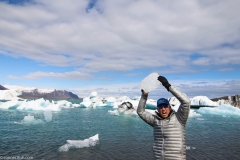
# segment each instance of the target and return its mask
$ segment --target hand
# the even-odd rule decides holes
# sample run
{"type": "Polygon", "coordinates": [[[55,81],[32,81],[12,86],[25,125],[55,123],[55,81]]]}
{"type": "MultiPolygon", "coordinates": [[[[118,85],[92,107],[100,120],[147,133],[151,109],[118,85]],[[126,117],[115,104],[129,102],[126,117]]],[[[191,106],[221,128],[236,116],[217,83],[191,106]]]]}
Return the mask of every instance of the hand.
{"type": "Polygon", "coordinates": [[[148,95],[148,92],[146,92],[142,89],[141,88],[142,95],[148,95]]]}
{"type": "Polygon", "coordinates": [[[167,90],[169,91],[169,87],[171,86],[166,78],[162,76],[159,76],[158,79],[167,90]]]}

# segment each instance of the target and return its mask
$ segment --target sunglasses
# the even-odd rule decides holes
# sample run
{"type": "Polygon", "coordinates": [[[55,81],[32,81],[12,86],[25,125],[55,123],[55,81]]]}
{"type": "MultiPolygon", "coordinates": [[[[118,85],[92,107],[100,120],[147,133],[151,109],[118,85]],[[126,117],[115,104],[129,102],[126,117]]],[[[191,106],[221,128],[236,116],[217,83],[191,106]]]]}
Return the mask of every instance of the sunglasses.
{"type": "Polygon", "coordinates": [[[162,104],[157,106],[159,108],[157,109],[162,109],[164,106],[164,108],[168,108],[170,106],[166,104],[162,104]]]}

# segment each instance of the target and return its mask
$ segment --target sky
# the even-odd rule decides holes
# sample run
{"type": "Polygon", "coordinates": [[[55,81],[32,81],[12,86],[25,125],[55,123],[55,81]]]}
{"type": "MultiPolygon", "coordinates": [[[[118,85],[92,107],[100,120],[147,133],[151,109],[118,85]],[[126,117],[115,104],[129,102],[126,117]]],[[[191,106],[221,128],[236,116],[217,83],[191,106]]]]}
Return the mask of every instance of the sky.
{"type": "MultiPolygon", "coordinates": [[[[239,0],[160,0],[67,0],[0,0],[0,85],[17,85],[27,87],[63,89],[74,93],[83,98],[89,96],[92,91],[97,91],[98,95],[102,97],[115,96],[113,97],[129,96],[130,98],[141,95],[139,84],[145,77],[154,72],[167,78],[170,84],[175,86],[190,97],[199,96],[206,96],[210,98],[240,94],[240,19],[239,0]]],[[[149,93],[149,98],[155,99],[172,96],[163,86],[149,93]]]]}

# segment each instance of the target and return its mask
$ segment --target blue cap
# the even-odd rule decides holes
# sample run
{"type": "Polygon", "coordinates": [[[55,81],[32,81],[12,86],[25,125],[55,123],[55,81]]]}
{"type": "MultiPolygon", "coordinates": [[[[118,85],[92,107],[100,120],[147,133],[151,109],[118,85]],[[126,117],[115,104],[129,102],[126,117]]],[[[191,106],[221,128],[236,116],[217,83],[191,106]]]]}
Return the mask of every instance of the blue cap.
{"type": "Polygon", "coordinates": [[[160,98],[157,102],[157,106],[162,105],[160,104],[165,104],[169,105],[169,101],[168,100],[164,98],[160,98]]]}

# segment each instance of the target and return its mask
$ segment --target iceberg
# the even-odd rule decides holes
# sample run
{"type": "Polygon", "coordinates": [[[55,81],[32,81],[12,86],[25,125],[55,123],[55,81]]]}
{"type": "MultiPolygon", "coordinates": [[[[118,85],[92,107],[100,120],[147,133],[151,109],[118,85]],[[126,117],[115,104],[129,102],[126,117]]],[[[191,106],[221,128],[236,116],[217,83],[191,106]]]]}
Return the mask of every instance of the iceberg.
{"type": "Polygon", "coordinates": [[[158,79],[159,76],[158,73],[154,73],[156,72],[152,73],[142,80],[139,86],[139,89],[143,89],[145,92],[149,92],[157,88],[162,85],[160,81],[158,79]]]}
{"type": "Polygon", "coordinates": [[[21,105],[16,108],[18,110],[36,110],[43,111],[47,109],[53,110],[55,111],[59,111],[60,109],[58,105],[56,104],[52,104],[49,100],[45,100],[42,98],[40,99],[28,101],[24,101],[21,105]]]}
{"type": "Polygon", "coordinates": [[[195,112],[195,110],[190,109],[189,116],[190,117],[198,117],[203,115],[200,114],[195,112]]]}
{"type": "Polygon", "coordinates": [[[149,109],[153,109],[153,110],[157,109],[157,101],[152,99],[147,99],[146,104],[146,108],[149,109]]]}
{"type": "Polygon", "coordinates": [[[107,104],[102,101],[104,101],[102,97],[99,97],[96,91],[93,91],[90,95],[89,97],[86,97],[82,100],[84,101],[80,103],[80,107],[88,108],[89,107],[96,108],[97,106],[101,107],[102,106],[107,106],[107,104]]]}
{"type": "Polygon", "coordinates": [[[59,151],[61,152],[65,152],[70,150],[68,149],[75,148],[81,148],[95,146],[99,141],[99,136],[97,133],[96,135],[91,137],[87,139],[81,140],[67,140],[67,143],[60,147],[59,146],[59,151]]]}
{"type": "Polygon", "coordinates": [[[93,98],[97,97],[97,95],[98,95],[96,91],[95,91],[91,92],[91,93],[89,97],[90,99],[93,98]]]}
{"type": "Polygon", "coordinates": [[[108,113],[115,115],[119,115],[119,113],[117,109],[115,110],[108,110],[108,113]]]}
{"type": "Polygon", "coordinates": [[[20,105],[24,102],[23,101],[13,100],[9,101],[8,101],[4,103],[1,103],[0,106],[1,109],[15,109],[20,105]]]}
{"type": "Polygon", "coordinates": [[[47,122],[53,121],[52,120],[52,111],[48,109],[47,110],[46,109],[44,113],[45,119],[47,122]]]}
{"type": "Polygon", "coordinates": [[[239,108],[228,105],[220,105],[220,106],[212,108],[208,107],[201,107],[201,108],[197,110],[197,112],[203,114],[207,114],[220,115],[225,117],[228,116],[233,116],[237,117],[235,116],[239,117],[240,115],[240,110],[239,108]]]}
{"type": "Polygon", "coordinates": [[[114,97],[108,97],[104,99],[108,102],[115,102],[116,100],[116,98],[114,97]]]}
{"type": "Polygon", "coordinates": [[[1,102],[0,105],[0,109],[13,109],[27,111],[31,110],[40,111],[50,110],[53,111],[59,111],[63,108],[71,108],[78,107],[81,105],[79,104],[73,104],[70,102],[65,100],[55,101],[50,102],[49,100],[45,100],[42,98],[35,100],[27,100],[21,101],[17,100],[13,100],[5,102],[1,102]]]}
{"type": "Polygon", "coordinates": [[[27,122],[31,122],[35,120],[34,117],[35,116],[33,116],[27,115],[29,116],[25,116],[23,120],[23,121],[27,122]]]}
{"type": "Polygon", "coordinates": [[[35,119],[34,116],[32,116],[28,115],[27,117],[26,115],[22,121],[22,123],[27,124],[38,124],[43,122],[43,121],[39,119],[35,119]]]}
{"type": "Polygon", "coordinates": [[[59,108],[73,108],[73,106],[71,102],[65,100],[61,100],[56,102],[58,103],[56,104],[58,107],[59,108]]]}
{"type": "Polygon", "coordinates": [[[197,96],[191,99],[191,105],[198,106],[219,106],[218,102],[214,102],[207,97],[205,96],[197,96]]]}

